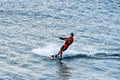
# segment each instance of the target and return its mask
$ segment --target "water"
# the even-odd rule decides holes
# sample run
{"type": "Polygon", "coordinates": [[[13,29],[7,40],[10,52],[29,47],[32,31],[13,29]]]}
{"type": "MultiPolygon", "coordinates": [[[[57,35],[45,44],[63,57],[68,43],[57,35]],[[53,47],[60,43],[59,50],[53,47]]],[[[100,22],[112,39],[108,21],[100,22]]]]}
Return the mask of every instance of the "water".
{"type": "Polygon", "coordinates": [[[0,80],[120,80],[120,0],[0,0],[0,80]],[[67,57],[64,57],[62,61],[57,60],[53,60],[49,58],[49,54],[53,53],[57,53],[58,49],[63,45],[63,41],[59,40],[59,37],[64,37],[68,36],[72,31],[76,37],[74,42],[65,53],[67,53],[67,57]]]}

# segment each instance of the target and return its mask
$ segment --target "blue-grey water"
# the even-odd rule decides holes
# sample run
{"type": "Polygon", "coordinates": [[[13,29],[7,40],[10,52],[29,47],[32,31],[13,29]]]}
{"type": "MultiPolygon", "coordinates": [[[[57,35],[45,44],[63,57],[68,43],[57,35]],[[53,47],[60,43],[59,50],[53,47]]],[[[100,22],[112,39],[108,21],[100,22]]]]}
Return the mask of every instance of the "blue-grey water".
{"type": "Polygon", "coordinates": [[[0,0],[0,80],[120,80],[120,0],[0,0]],[[75,38],[74,42],[67,51],[68,56],[62,59],[62,61],[49,59],[51,58],[49,56],[55,49],[57,54],[58,49],[62,46],[64,42],[59,39],[59,37],[64,37],[68,36],[72,31],[75,35],[74,38],[75,38]],[[71,52],[71,54],[68,53],[71,52]]]}

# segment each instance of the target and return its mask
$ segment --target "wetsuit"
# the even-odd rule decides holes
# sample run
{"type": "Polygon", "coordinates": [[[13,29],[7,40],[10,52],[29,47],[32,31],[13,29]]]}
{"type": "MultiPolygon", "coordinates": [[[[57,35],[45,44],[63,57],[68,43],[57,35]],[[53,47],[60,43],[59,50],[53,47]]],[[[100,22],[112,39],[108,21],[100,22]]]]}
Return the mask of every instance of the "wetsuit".
{"type": "Polygon", "coordinates": [[[61,39],[66,41],[62,47],[61,46],[61,51],[63,51],[67,50],[68,47],[72,44],[74,40],[73,37],[69,37],[67,38],[63,38],[61,39]]]}

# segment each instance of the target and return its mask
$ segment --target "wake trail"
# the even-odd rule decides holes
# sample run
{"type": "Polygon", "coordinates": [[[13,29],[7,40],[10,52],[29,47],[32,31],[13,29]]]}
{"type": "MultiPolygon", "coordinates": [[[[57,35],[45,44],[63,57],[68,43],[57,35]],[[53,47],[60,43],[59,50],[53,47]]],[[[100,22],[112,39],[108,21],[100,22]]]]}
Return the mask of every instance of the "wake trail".
{"type": "MultiPolygon", "coordinates": [[[[112,58],[110,59],[116,58],[120,58],[120,54],[115,54],[101,53],[100,52],[88,53],[89,51],[88,52],[82,51],[80,51],[82,52],[73,50],[67,49],[69,50],[64,51],[62,57],[63,58],[112,58]]],[[[35,55],[36,54],[40,56],[49,57],[52,55],[54,55],[58,53],[59,49],[60,48],[56,46],[58,45],[54,45],[54,48],[53,45],[51,45],[44,47],[40,48],[32,49],[32,51],[35,55]]]]}

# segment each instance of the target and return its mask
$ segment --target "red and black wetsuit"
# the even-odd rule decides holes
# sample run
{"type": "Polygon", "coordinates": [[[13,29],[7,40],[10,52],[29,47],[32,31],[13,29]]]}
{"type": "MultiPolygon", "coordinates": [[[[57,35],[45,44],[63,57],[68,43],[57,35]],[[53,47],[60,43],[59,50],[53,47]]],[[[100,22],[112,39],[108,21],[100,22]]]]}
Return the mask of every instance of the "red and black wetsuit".
{"type": "Polygon", "coordinates": [[[64,38],[62,39],[66,41],[62,47],[61,48],[62,51],[65,51],[73,42],[74,41],[73,37],[67,37],[69,38],[64,38]]]}

